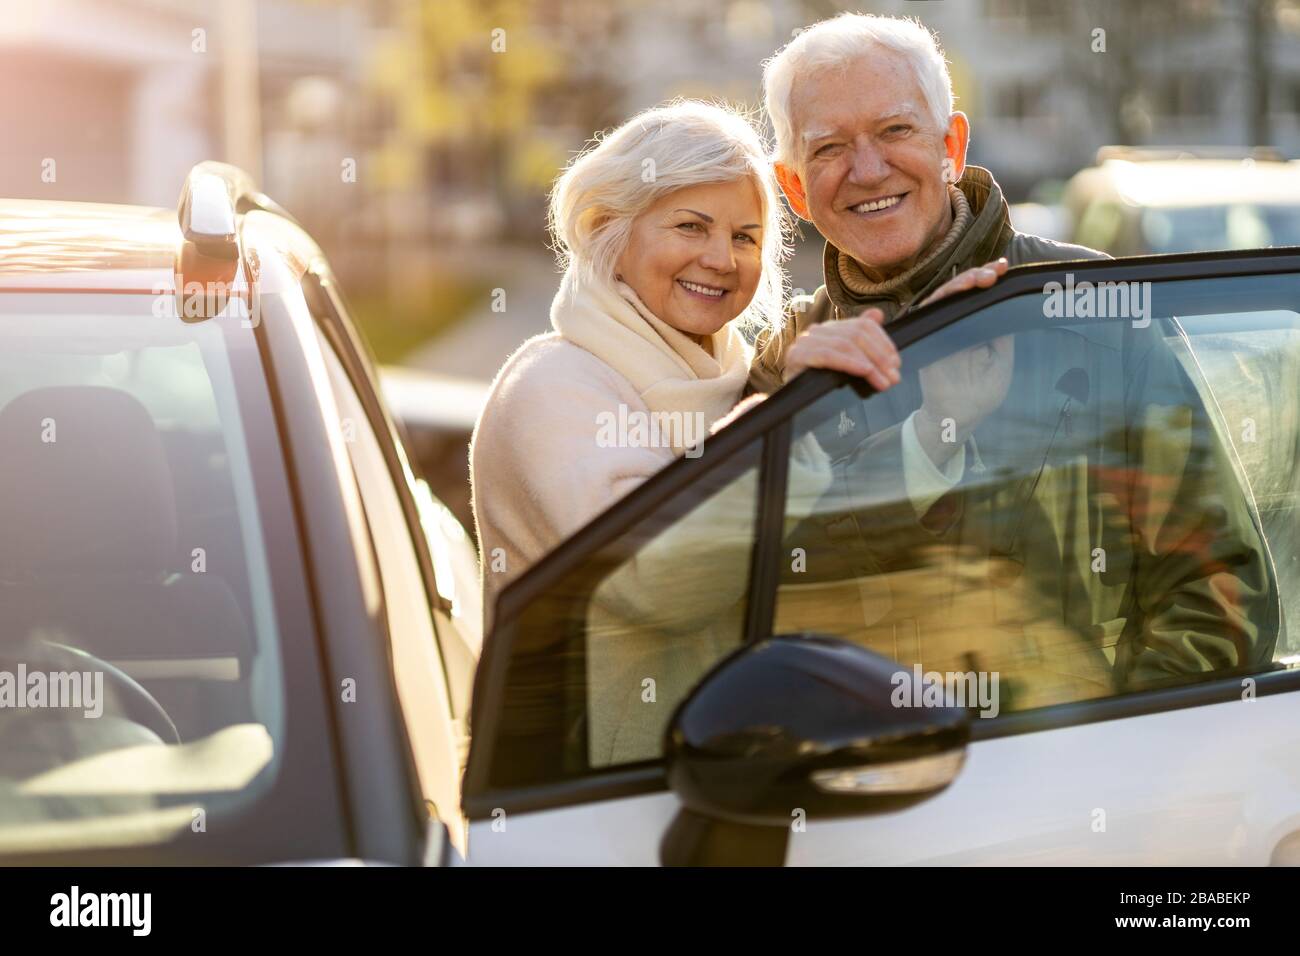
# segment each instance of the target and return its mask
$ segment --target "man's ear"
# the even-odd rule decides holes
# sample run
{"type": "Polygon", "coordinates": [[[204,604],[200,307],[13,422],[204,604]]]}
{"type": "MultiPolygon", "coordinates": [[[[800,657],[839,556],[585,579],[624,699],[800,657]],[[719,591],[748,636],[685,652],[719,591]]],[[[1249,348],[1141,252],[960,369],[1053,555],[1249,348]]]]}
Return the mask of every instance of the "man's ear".
{"type": "Polygon", "coordinates": [[[970,128],[968,118],[961,111],[956,111],[951,115],[948,129],[944,138],[946,158],[952,162],[954,173],[954,182],[963,176],[966,160],[967,149],[969,144],[970,128]]]}
{"type": "Polygon", "coordinates": [[[811,221],[803,184],[797,173],[784,164],[777,161],[774,165],[777,180],[793,211],[801,218],[807,221],[811,221]]]}

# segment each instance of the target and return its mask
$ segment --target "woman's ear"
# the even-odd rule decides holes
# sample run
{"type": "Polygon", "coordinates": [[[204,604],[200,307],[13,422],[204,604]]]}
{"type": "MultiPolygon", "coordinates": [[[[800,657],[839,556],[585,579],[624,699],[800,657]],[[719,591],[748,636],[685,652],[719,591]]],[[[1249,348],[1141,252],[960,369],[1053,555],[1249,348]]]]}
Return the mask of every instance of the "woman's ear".
{"type": "Polygon", "coordinates": [[[773,165],[777,180],[792,209],[800,218],[811,222],[811,217],[809,213],[803,184],[797,173],[784,164],[778,162],[773,165]]]}

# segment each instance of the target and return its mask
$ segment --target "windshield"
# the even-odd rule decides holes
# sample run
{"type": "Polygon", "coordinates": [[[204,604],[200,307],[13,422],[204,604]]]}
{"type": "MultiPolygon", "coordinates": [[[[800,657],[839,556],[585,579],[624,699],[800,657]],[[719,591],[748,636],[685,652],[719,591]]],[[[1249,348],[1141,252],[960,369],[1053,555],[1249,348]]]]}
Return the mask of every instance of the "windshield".
{"type": "Polygon", "coordinates": [[[1149,249],[1155,253],[1172,253],[1300,245],[1300,204],[1286,205],[1240,204],[1177,208],[1147,208],[1142,215],[1142,231],[1149,249]]]}
{"type": "Polygon", "coordinates": [[[231,317],[189,324],[176,319],[169,294],[0,293],[0,732],[0,853],[155,842],[206,829],[206,815],[247,804],[274,780],[283,754],[285,696],[273,574],[260,496],[285,484],[253,332],[231,317]]]}

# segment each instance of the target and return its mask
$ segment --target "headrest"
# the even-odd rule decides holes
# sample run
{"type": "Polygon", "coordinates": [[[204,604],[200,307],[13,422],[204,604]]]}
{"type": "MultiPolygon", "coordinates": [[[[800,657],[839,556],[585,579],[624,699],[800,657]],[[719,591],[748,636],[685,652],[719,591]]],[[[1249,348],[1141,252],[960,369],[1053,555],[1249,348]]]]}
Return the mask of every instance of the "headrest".
{"type": "Polygon", "coordinates": [[[19,395],[0,410],[0,576],[21,579],[48,572],[69,571],[158,572],[168,567],[177,545],[175,502],[171,475],[159,433],[145,407],[134,397],[117,389],[96,386],[42,387],[19,395]]]}

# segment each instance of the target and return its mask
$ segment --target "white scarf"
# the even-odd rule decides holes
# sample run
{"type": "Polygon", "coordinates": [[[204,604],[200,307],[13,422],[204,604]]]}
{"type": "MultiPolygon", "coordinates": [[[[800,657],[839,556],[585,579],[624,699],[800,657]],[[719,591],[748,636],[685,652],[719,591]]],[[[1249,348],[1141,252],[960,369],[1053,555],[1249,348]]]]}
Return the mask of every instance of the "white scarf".
{"type": "MultiPolygon", "coordinates": [[[[572,270],[565,275],[551,307],[551,326],[564,338],[596,356],[628,380],[652,412],[703,414],[706,427],[726,415],[737,404],[747,381],[753,350],[731,321],[711,336],[712,355],[705,351],[695,340],[653,315],[629,286],[617,279],[611,284],[588,281],[579,282],[572,270]]],[[[674,453],[684,452],[674,433],[674,453]]]]}

